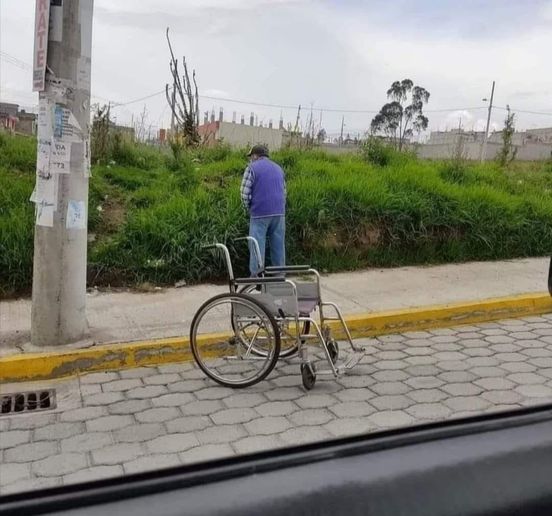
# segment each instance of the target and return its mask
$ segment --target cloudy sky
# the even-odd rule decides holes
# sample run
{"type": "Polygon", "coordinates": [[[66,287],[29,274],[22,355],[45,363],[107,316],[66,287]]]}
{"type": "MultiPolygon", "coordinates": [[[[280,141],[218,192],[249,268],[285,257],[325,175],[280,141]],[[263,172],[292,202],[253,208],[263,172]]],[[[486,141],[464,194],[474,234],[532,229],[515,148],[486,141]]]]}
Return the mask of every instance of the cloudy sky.
{"type": "MultiPolygon", "coordinates": [[[[552,0],[323,0],[95,0],[93,39],[92,94],[96,100],[125,103],[161,91],[170,79],[165,29],[170,26],[175,52],[184,56],[197,71],[200,95],[221,99],[201,98],[201,110],[224,108],[226,117],[257,114],[259,121],[278,120],[282,113],[286,122],[294,120],[298,103],[304,108],[301,122],[305,123],[312,106],[317,121],[322,108],[322,124],[330,134],[339,131],[342,115],[345,119],[345,131],[352,134],[366,130],[375,111],[386,101],[385,92],[393,80],[408,78],[432,92],[428,110],[431,129],[445,129],[459,126],[481,128],[486,118],[484,97],[489,97],[492,80],[497,81],[493,125],[501,127],[507,103],[517,112],[519,128],[552,126],[552,67],[549,60],[552,47],[552,0]],[[235,103],[223,98],[291,107],[266,107],[235,103]]],[[[17,102],[25,106],[37,105],[37,96],[31,92],[31,70],[33,42],[34,0],[0,0],[0,100],[17,102]]],[[[149,124],[165,127],[170,117],[163,94],[115,108],[119,122],[126,122],[146,108],[149,124]]]]}

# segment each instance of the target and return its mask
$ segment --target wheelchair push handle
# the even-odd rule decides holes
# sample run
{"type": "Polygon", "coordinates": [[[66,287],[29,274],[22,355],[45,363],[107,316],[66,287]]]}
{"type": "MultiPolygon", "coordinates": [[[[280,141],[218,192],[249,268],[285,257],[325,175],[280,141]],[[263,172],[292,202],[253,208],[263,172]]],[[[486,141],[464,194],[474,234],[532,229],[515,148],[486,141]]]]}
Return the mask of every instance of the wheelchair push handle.
{"type": "Polygon", "coordinates": [[[229,252],[227,246],[221,243],[214,243],[212,244],[201,245],[201,249],[207,250],[212,249],[219,249],[222,251],[224,258],[229,277],[229,281],[234,281],[234,274],[231,260],[229,252]]]}
{"type": "Polygon", "coordinates": [[[254,237],[250,236],[246,236],[242,237],[238,237],[234,239],[234,242],[241,241],[247,241],[252,244],[253,248],[253,251],[255,255],[259,270],[262,270],[263,266],[261,255],[260,247],[257,240],[254,237]]]}

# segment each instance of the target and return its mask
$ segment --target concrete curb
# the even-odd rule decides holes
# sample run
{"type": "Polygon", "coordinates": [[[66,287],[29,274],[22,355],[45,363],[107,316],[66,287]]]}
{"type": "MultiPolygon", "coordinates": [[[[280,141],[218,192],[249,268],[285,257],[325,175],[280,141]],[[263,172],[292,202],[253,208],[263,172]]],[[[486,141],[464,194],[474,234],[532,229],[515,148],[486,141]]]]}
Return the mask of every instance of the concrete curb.
{"type": "MultiPolygon", "coordinates": [[[[131,368],[192,360],[188,337],[173,338],[96,346],[77,350],[42,353],[22,354],[0,358],[0,382],[11,382],[34,381],[66,377],[84,373],[131,368]]],[[[537,293],[478,301],[365,314],[358,314],[345,317],[354,338],[363,338],[386,334],[419,331],[434,328],[455,326],[509,318],[516,318],[552,312],[552,297],[547,293],[537,293]]],[[[337,339],[344,337],[336,323],[332,323],[337,339]]],[[[218,335],[204,336],[205,344],[218,335]]]]}

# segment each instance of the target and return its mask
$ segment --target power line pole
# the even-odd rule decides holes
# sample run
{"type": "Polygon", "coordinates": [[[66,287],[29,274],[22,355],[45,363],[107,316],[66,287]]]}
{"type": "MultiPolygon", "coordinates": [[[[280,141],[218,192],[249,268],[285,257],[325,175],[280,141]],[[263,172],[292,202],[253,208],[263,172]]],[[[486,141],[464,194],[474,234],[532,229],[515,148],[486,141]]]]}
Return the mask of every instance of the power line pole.
{"type": "MultiPolygon", "coordinates": [[[[37,12],[50,4],[49,21],[46,14],[46,28],[42,33],[42,38],[47,38],[47,51],[41,56],[35,53],[35,63],[46,64],[45,82],[38,82],[39,98],[37,181],[33,198],[36,205],[36,223],[34,239],[34,256],[31,337],[33,344],[39,346],[60,345],[82,339],[87,333],[86,312],[87,232],[88,187],[90,167],[90,85],[93,0],[36,0],[37,12]]],[[[44,27],[44,19],[39,23],[44,27]]]]}
{"type": "Polygon", "coordinates": [[[344,124],[344,116],[342,116],[342,122],[341,127],[339,146],[343,145],[343,140],[344,124]]]}
{"type": "Polygon", "coordinates": [[[492,112],[494,95],[495,87],[495,81],[493,81],[492,86],[491,94],[488,111],[488,115],[485,134],[481,150],[480,162],[483,162],[486,158],[487,143],[489,131],[491,116],[492,112]]]}
{"type": "Polygon", "coordinates": [[[298,132],[300,119],[301,111],[301,105],[299,105],[298,108],[295,124],[294,131],[296,133],[298,132]]]}

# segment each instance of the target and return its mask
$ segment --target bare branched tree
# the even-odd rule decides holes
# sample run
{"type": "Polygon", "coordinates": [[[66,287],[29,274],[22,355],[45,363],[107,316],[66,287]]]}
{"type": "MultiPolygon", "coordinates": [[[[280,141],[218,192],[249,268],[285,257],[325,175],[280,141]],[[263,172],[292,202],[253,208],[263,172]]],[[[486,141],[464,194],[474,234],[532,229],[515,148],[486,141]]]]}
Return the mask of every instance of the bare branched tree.
{"type": "Polygon", "coordinates": [[[170,69],[173,80],[173,87],[166,83],[166,97],[172,112],[175,122],[176,128],[176,132],[182,134],[185,146],[196,146],[200,143],[200,139],[198,131],[199,121],[198,94],[198,90],[195,70],[193,70],[191,79],[188,71],[188,67],[184,56],[183,63],[184,72],[181,77],[178,66],[178,61],[175,57],[169,36],[169,28],[167,28],[166,33],[167,40],[171,56],[170,69]],[[175,90],[171,93],[172,87],[175,90]]]}
{"type": "Polygon", "coordinates": [[[146,128],[148,116],[147,110],[145,104],[137,122],[134,124],[135,136],[138,141],[145,141],[146,137],[146,128]]]}
{"type": "Polygon", "coordinates": [[[105,163],[108,161],[110,149],[111,124],[110,113],[110,104],[101,106],[98,104],[94,106],[94,109],[93,121],[91,135],[91,158],[93,163],[105,163]]]}

